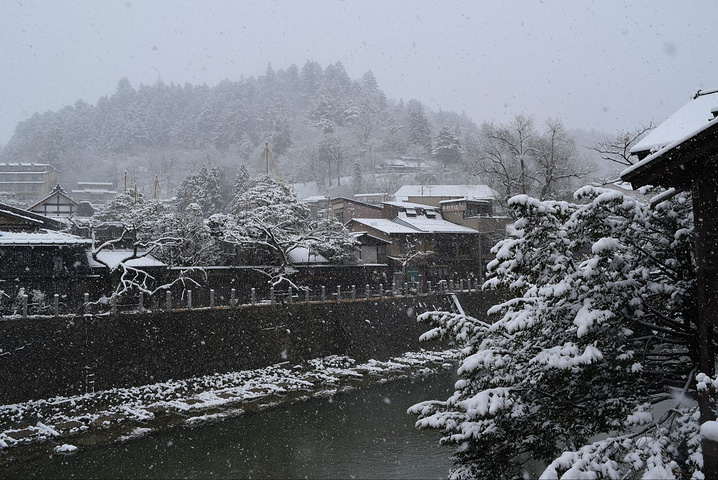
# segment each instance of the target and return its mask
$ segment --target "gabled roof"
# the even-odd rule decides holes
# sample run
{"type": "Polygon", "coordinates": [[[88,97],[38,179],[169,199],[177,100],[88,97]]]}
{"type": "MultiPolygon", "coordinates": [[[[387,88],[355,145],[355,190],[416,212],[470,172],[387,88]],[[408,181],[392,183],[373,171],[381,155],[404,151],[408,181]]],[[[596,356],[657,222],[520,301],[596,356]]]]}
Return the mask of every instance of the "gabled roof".
{"type": "Polygon", "coordinates": [[[475,199],[494,199],[498,197],[498,193],[490,187],[486,185],[404,185],[394,194],[394,198],[399,201],[406,200],[410,197],[445,197],[475,199]]]}
{"type": "Polygon", "coordinates": [[[54,198],[60,198],[64,200],[68,203],[75,206],[79,206],[79,203],[67,195],[62,187],[58,183],[53,189],[47,196],[40,200],[30,207],[29,206],[28,210],[33,210],[37,207],[47,203],[54,198]]]}

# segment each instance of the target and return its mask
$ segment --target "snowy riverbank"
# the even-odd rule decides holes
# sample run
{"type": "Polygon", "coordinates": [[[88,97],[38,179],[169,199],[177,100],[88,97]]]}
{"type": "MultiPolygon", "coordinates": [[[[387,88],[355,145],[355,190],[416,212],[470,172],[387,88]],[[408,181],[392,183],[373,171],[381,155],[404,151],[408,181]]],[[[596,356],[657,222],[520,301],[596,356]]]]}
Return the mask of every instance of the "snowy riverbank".
{"type": "Polygon", "coordinates": [[[0,406],[0,462],[6,466],[25,458],[40,454],[64,453],[72,447],[84,448],[120,441],[126,441],[161,429],[189,427],[262,410],[286,403],[333,395],[337,392],[395,379],[429,374],[445,368],[456,368],[457,350],[411,352],[384,362],[372,360],[359,364],[349,357],[335,356],[312,360],[302,365],[291,365],[287,362],[260,369],[171,381],[137,387],[107,390],[73,397],[58,397],[0,406]]]}

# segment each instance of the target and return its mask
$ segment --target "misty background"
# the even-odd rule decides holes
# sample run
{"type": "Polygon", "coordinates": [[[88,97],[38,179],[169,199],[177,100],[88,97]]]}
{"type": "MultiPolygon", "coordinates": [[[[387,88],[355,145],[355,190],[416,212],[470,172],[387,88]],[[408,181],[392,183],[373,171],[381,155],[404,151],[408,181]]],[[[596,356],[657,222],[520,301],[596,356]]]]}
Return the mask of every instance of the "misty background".
{"type": "MultiPolygon", "coordinates": [[[[594,160],[598,177],[613,172],[583,147],[613,134],[665,119],[700,89],[716,88],[717,67],[710,37],[717,7],[712,3],[658,1],[585,3],[566,1],[535,2],[317,1],[168,2],[10,1],[0,3],[0,40],[4,66],[0,73],[4,101],[0,102],[0,144],[4,145],[1,161],[48,161],[61,164],[64,182],[109,180],[117,183],[123,170],[131,170],[137,183],[149,185],[156,174],[164,174],[165,191],[174,190],[183,176],[203,163],[218,164],[231,176],[238,161],[251,167],[265,142],[280,139],[283,131],[290,141],[275,154],[282,170],[291,180],[336,186],[338,179],[377,167],[376,162],[398,157],[423,157],[418,141],[411,139],[410,110],[418,104],[426,114],[432,146],[424,151],[429,158],[444,127],[457,137],[466,152],[483,124],[508,125],[520,115],[532,119],[537,135],[546,130],[545,121],[560,121],[577,147],[577,160],[594,160]],[[329,110],[321,113],[319,91],[326,95],[328,85],[301,86],[301,72],[308,65],[319,66],[324,79],[328,70],[338,78],[329,110]],[[154,140],[122,138],[118,118],[140,130],[164,117],[164,133],[154,140]],[[379,107],[368,138],[360,139],[368,95],[367,72],[374,78],[379,107]],[[227,124],[227,98],[231,97],[247,118],[227,124]],[[325,158],[338,141],[340,161],[324,169],[319,159],[323,145],[325,158]],[[85,108],[93,124],[79,129],[69,118],[85,108]],[[161,115],[154,104],[162,96],[175,110],[161,115]],[[186,125],[188,119],[196,120],[205,112],[206,126],[186,125]],[[122,105],[145,106],[129,115],[122,105]],[[275,73],[282,85],[269,85],[275,73]],[[147,119],[147,111],[155,112],[155,120],[147,119]],[[216,132],[219,124],[232,131],[216,132]]],[[[446,161],[426,181],[465,179],[466,169],[446,168],[446,161]]],[[[391,189],[393,185],[366,185],[364,189],[391,189]]]]}

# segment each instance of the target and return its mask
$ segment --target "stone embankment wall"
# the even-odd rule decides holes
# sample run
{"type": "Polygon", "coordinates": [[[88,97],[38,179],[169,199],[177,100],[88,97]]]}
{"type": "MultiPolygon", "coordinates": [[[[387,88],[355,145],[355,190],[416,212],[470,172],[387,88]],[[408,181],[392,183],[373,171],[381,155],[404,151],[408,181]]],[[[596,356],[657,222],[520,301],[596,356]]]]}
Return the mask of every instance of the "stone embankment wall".
{"type": "MultiPolygon", "coordinates": [[[[443,295],[431,295],[323,303],[319,302],[273,306],[263,305],[208,309],[163,311],[109,316],[43,317],[0,320],[0,405],[60,395],[65,396],[115,387],[127,387],[198,376],[257,368],[286,361],[293,363],[334,354],[347,355],[361,362],[373,358],[380,360],[431,346],[419,343],[418,337],[430,327],[416,321],[416,315],[428,310],[452,308],[451,298],[443,295]]],[[[465,292],[456,294],[467,314],[484,317],[486,310],[498,300],[496,294],[481,292],[465,292]]]]}

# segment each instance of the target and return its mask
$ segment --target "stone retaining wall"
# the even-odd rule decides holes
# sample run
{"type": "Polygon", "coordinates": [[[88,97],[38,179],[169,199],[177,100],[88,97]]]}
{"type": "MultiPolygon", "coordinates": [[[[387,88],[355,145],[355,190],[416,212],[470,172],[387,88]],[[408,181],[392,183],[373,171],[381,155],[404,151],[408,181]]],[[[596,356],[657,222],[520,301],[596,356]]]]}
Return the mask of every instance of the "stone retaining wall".
{"type": "MultiPolygon", "coordinates": [[[[430,327],[416,322],[416,315],[427,310],[452,308],[450,297],[436,295],[335,303],[319,303],[171,311],[107,316],[78,316],[73,318],[49,317],[0,320],[0,405],[60,395],[75,395],[86,391],[148,384],[168,380],[257,368],[283,362],[293,363],[334,354],[347,355],[361,362],[373,358],[380,360],[432,346],[418,343],[418,337],[430,327]]],[[[497,298],[497,294],[481,292],[457,293],[467,314],[482,317],[497,298]]]]}

